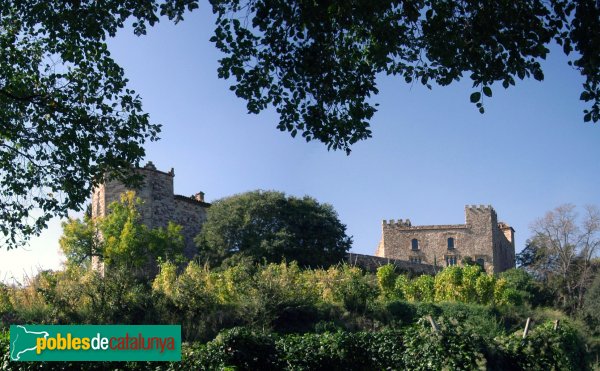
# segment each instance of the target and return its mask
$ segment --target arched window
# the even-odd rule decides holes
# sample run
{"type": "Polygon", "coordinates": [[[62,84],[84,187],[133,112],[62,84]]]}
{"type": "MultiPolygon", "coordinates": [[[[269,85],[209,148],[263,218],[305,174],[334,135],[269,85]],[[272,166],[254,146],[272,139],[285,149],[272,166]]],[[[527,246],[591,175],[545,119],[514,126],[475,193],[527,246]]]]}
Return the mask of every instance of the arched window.
{"type": "Polygon", "coordinates": [[[450,250],[454,249],[455,243],[454,238],[451,237],[447,239],[447,248],[450,250]]]}
{"type": "Polygon", "coordinates": [[[418,239],[412,239],[411,243],[412,249],[413,250],[419,250],[419,243],[418,239]]]}

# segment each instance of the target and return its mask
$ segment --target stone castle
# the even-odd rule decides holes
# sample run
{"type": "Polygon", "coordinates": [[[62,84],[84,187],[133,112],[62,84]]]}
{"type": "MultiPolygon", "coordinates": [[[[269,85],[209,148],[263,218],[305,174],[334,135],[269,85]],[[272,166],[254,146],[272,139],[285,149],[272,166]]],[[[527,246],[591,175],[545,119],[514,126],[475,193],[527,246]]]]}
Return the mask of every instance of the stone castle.
{"type": "MultiPolygon", "coordinates": [[[[156,169],[157,168],[150,162],[142,168],[134,170],[144,176],[142,183],[139,188],[135,190],[136,194],[143,202],[139,210],[142,222],[150,228],[166,227],[170,220],[182,226],[182,233],[184,237],[184,255],[189,258],[193,258],[197,251],[193,239],[200,231],[201,226],[206,219],[206,213],[211,204],[204,202],[204,193],[200,192],[190,197],[174,194],[174,170],[172,169],[168,172],[163,172],[156,169]]],[[[129,190],[124,184],[118,181],[109,181],[96,187],[92,192],[92,217],[101,217],[106,215],[108,207],[111,203],[120,199],[120,195],[129,190]]]]}
{"type": "MultiPolygon", "coordinates": [[[[515,261],[514,230],[504,223],[498,222],[495,211],[489,206],[467,206],[465,210],[466,216],[466,224],[451,225],[412,226],[409,220],[383,221],[382,228],[382,237],[375,256],[349,253],[346,259],[351,263],[373,270],[378,266],[392,262],[400,271],[416,273],[431,273],[444,266],[459,264],[467,257],[482,265],[487,271],[496,273],[514,267],[515,261]]],[[[135,169],[145,178],[136,190],[136,195],[144,201],[139,210],[142,222],[150,228],[165,227],[172,221],[182,226],[182,232],[185,240],[184,255],[190,259],[196,255],[197,249],[193,241],[205,220],[210,204],[204,201],[204,192],[199,192],[190,197],[174,194],[174,169],[168,172],[158,171],[151,161],[143,167],[135,169]]],[[[129,190],[124,184],[118,181],[109,181],[94,188],[92,195],[92,217],[104,217],[111,203],[120,199],[120,195],[129,190]]],[[[102,271],[102,266],[96,258],[92,264],[102,271]]]]}
{"type": "Polygon", "coordinates": [[[466,219],[465,224],[449,225],[433,225],[413,226],[409,220],[388,221],[384,220],[382,224],[382,237],[376,251],[376,256],[407,261],[419,264],[427,264],[442,267],[460,264],[467,258],[481,265],[489,273],[499,273],[515,266],[515,254],[514,229],[505,223],[498,222],[495,210],[490,206],[472,206],[466,205],[465,210],[466,219]]]}

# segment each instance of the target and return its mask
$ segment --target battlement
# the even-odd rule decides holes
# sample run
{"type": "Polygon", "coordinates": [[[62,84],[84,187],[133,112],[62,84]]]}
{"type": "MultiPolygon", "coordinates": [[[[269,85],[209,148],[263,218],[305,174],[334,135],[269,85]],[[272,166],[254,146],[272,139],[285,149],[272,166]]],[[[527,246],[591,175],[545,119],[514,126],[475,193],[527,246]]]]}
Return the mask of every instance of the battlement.
{"type": "Polygon", "coordinates": [[[491,205],[466,205],[465,208],[465,212],[466,214],[473,213],[490,213],[495,216],[497,215],[495,210],[494,209],[491,205]]]}
{"type": "Polygon", "coordinates": [[[383,220],[382,223],[383,225],[399,227],[411,227],[411,223],[410,219],[405,219],[407,220],[400,219],[396,221],[393,219],[389,220],[383,220]]]}
{"type": "Polygon", "coordinates": [[[468,209],[474,209],[483,211],[486,210],[494,210],[492,206],[490,205],[485,205],[481,204],[479,205],[466,205],[465,208],[468,209]]]}

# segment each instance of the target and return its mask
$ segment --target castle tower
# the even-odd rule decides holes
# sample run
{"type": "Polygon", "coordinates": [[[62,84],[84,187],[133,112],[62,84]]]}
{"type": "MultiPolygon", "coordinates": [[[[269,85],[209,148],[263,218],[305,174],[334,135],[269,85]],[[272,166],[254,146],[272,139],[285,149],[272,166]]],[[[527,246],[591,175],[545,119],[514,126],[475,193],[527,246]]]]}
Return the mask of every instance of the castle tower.
{"type": "MultiPolygon", "coordinates": [[[[204,192],[199,192],[189,197],[174,194],[174,168],[168,172],[158,171],[152,162],[148,162],[144,167],[135,169],[135,171],[144,177],[140,185],[135,189],[129,189],[121,182],[114,180],[108,181],[94,188],[92,192],[92,218],[107,216],[108,207],[112,202],[120,200],[121,194],[128,191],[133,190],[142,201],[139,211],[142,223],[150,228],[167,227],[170,221],[182,226],[182,233],[185,241],[184,250],[184,255],[190,259],[194,257],[197,250],[193,240],[200,231],[202,223],[206,220],[206,213],[211,204],[204,202],[204,192]]],[[[97,258],[92,265],[98,269],[103,270],[97,258]]]]}
{"type": "MultiPolygon", "coordinates": [[[[157,170],[151,161],[146,166],[135,170],[143,176],[142,184],[133,190],[136,194],[143,202],[139,210],[143,223],[150,228],[166,227],[170,218],[174,213],[175,206],[174,203],[173,183],[174,173],[173,169],[167,173],[157,170]]],[[[122,182],[112,180],[100,185],[93,190],[92,199],[92,217],[101,217],[106,216],[108,209],[108,205],[115,201],[119,201],[121,194],[129,190],[122,182]]]]}
{"type": "Polygon", "coordinates": [[[497,224],[497,215],[494,209],[488,205],[466,205],[465,212],[466,226],[471,230],[469,245],[470,255],[474,261],[477,261],[490,264],[493,260],[494,229],[497,224]]]}

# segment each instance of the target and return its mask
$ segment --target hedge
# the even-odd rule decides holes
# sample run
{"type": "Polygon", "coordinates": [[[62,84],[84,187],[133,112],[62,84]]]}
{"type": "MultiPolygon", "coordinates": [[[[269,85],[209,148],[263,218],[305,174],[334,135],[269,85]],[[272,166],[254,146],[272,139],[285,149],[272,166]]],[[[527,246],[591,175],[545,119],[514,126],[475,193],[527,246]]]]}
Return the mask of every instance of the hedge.
{"type": "Polygon", "coordinates": [[[182,361],[173,363],[127,362],[53,362],[49,363],[13,362],[9,360],[9,341],[7,333],[0,334],[0,366],[5,370],[195,370],[378,370],[426,370],[447,368],[457,370],[487,369],[492,370],[586,370],[591,368],[585,350],[585,345],[575,330],[565,323],[555,331],[551,323],[535,326],[524,340],[521,333],[498,336],[489,341],[471,329],[454,320],[437,319],[439,330],[435,332],[427,321],[423,320],[399,330],[386,330],[378,332],[349,332],[345,331],[286,335],[281,336],[245,328],[234,328],[222,332],[213,340],[205,344],[198,343],[186,344],[182,347],[182,361]]]}

